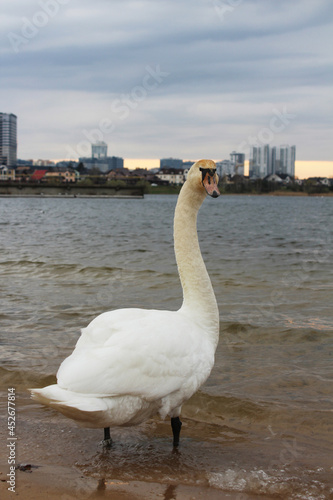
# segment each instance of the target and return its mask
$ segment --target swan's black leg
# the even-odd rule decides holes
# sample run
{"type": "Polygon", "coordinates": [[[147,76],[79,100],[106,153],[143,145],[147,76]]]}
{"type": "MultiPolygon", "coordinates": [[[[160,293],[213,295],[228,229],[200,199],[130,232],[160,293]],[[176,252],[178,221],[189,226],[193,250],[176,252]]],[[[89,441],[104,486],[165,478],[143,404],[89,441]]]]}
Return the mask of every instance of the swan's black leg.
{"type": "Polygon", "coordinates": [[[181,430],[182,422],[181,422],[179,417],[172,417],[171,419],[171,423],[173,434],[173,445],[174,447],[178,447],[179,443],[180,432],[181,430]]]}
{"type": "Polygon", "coordinates": [[[110,434],[110,428],[108,427],[106,428],[104,428],[104,436],[103,445],[107,447],[111,447],[112,441],[110,434]]]}

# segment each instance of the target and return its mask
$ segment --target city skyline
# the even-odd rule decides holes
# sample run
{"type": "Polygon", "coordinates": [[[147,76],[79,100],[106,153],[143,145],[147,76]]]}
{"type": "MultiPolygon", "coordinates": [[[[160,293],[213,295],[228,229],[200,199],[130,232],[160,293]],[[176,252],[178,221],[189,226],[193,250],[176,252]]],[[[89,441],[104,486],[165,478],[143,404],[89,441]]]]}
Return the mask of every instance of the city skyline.
{"type": "Polygon", "coordinates": [[[19,158],[75,158],[86,155],[87,143],[102,140],[109,144],[109,150],[124,158],[153,158],[171,156],[183,158],[209,157],[224,159],[234,150],[248,155],[251,144],[296,144],[298,161],[333,161],[331,120],[332,36],[333,3],[327,0],[288,0],[260,2],[256,0],[206,0],[158,2],[138,1],[107,2],[100,0],[93,2],[47,0],[34,3],[4,0],[4,15],[0,21],[3,34],[1,96],[3,100],[0,109],[18,115],[19,158]]]}
{"type": "MultiPolygon", "coordinates": [[[[312,177],[322,177],[333,178],[333,161],[309,161],[295,160],[295,177],[301,179],[306,179],[312,177]]],[[[129,170],[133,170],[136,168],[146,168],[148,169],[159,168],[160,162],[160,158],[124,158],[124,168],[128,168],[129,170]]],[[[245,160],[244,173],[245,177],[249,175],[249,160],[245,160]]],[[[62,161],[70,161],[66,158],[54,158],[49,160],[55,163],[62,161]]],[[[219,158],[210,158],[217,162],[222,160],[219,158]]],[[[192,159],[184,159],[184,161],[196,161],[192,159]]]]}
{"type": "MultiPolygon", "coordinates": [[[[17,157],[17,116],[12,113],[8,113],[0,112],[0,163],[10,166],[15,165],[17,157]]],[[[333,161],[320,162],[300,161],[296,161],[292,171],[287,172],[297,178],[303,179],[310,177],[333,177],[333,161]]],[[[252,172],[249,166],[254,149],[259,149],[253,146],[250,150],[249,159],[245,159],[245,154],[240,153],[233,151],[228,158],[213,159],[220,164],[224,162],[230,163],[229,167],[230,173],[234,173],[234,168],[229,159],[233,154],[235,158],[241,158],[241,169],[237,172],[247,176],[252,172]]],[[[129,169],[142,168],[159,168],[161,159],[141,159],[125,158],[122,163],[124,167],[129,169]]],[[[98,158],[107,154],[108,144],[103,141],[98,141],[94,144],[89,144],[91,158],[98,158]]],[[[68,161],[71,159],[65,158],[57,159],[48,158],[51,162],[68,161]]],[[[270,173],[277,170],[274,168],[272,169],[267,165],[264,173],[270,173]]],[[[182,159],[186,162],[199,160],[200,158],[192,159],[182,159]]],[[[261,149],[270,148],[269,144],[258,147],[261,149]]],[[[272,150],[277,148],[273,145],[272,150]]],[[[114,159],[111,160],[113,166],[114,159]]],[[[34,158],[35,162],[38,159],[34,158]]]]}
{"type": "MultiPolygon", "coordinates": [[[[309,161],[295,160],[295,177],[301,179],[305,179],[311,177],[326,177],[330,178],[333,177],[333,161],[309,161]]],[[[141,168],[145,166],[149,168],[158,168],[160,159],[156,158],[139,159],[129,158],[124,158],[124,167],[126,168],[133,169],[137,167],[141,168]]],[[[245,160],[244,176],[249,174],[249,161],[245,160]]],[[[214,161],[221,161],[221,159],[213,158],[214,161]]],[[[184,161],[188,161],[191,159],[184,159],[184,161]]]]}

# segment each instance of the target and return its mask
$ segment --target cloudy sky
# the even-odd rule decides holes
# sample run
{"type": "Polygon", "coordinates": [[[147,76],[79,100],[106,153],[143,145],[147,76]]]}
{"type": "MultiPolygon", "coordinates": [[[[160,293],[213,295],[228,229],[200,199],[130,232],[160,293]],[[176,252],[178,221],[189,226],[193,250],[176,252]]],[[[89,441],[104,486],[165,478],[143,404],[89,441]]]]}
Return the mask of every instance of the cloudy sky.
{"type": "Polygon", "coordinates": [[[206,157],[221,159],[228,158],[232,149],[248,153],[252,144],[296,144],[298,160],[332,161],[333,2],[329,0],[20,0],[2,0],[1,30],[0,111],[15,113],[18,117],[18,157],[59,159],[90,155],[90,143],[102,139],[108,144],[108,154],[128,158],[158,158],[171,156],[187,159],[206,157]]]}

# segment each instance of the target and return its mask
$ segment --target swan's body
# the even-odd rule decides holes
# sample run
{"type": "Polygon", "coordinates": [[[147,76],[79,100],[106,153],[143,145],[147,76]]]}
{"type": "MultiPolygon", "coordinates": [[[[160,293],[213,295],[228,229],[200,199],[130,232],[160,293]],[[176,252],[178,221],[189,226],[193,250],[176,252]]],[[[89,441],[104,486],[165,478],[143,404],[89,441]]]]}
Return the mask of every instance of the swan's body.
{"type": "MultiPolygon", "coordinates": [[[[209,277],[202,259],[197,236],[196,223],[197,213],[207,193],[214,197],[219,195],[216,185],[216,166],[211,160],[202,160],[193,165],[179,196],[175,213],[174,228],[175,251],[184,297],[183,306],[177,311],[166,311],[135,309],[122,309],[104,313],[97,317],[83,330],[73,352],[61,365],[57,374],[57,383],[42,389],[31,389],[33,398],[56,409],[85,427],[96,428],[107,428],[111,426],[139,424],[158,412],[163,419],[169,414],[173,423],[178,419],[178,439],[181,424],[179,418],[182,403],[192,396],[207,379],[213,366],[219,331],[219,316],[215,297],[209,277]]],[[[173,425],[174,443],[178,444],[173,425]]]]}

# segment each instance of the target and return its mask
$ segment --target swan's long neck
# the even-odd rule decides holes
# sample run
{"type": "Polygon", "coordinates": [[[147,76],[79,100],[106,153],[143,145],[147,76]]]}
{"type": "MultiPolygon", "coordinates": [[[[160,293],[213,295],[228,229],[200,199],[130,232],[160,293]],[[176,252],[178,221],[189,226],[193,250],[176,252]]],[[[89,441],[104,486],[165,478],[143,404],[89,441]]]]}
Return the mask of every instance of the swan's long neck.
{"type": "Polygon", "coordinates": [[[209,276],[201,254],[197,233],[197,214],[202,203],[206,197],[206,193],[201,190],[193,190],[189,185],[187,180],[183,186],[179,196],[175,212],[174,225],[174,240],[176,259],[181,282],[183,290],[183,300],[182,311],[191,315],[191,317],[201,324],[214,343],[217,344],[219,331],[219,315],[215,296],[209,276]]]}

